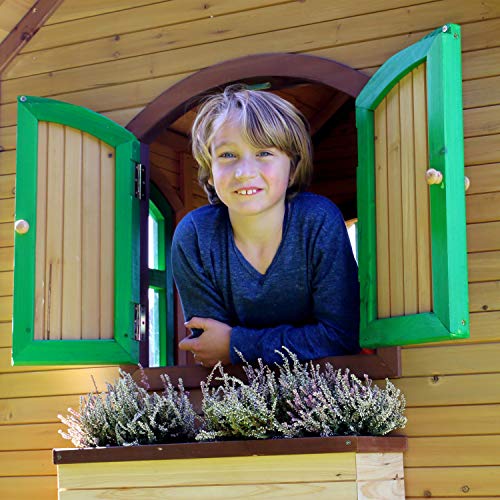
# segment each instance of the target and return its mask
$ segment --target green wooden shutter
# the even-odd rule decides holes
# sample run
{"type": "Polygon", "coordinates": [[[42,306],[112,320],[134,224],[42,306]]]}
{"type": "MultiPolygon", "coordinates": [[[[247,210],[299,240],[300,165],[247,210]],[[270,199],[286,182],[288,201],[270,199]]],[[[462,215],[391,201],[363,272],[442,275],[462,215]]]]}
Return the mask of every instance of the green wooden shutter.
{"type": "Polygon", "coordinates": [[[391,58],[375,73],[356,100],[359,161],[358,169],[359,263],[361,294],[361,345],[368,348],[438,341],[469,336],[463,140],[460,29],[457,25],[447,24],[391,58]],[[431,167],[442,173],[442,183],[428,186],[425,171],[431,167]]]}
{"type": "Polygon", "coordinates": [[[49,99],[21,96],[18,100],[18,128],[16,186],[16,224],[14,278],[13,345],[13,363],[17,365],[137,363],[139,349],[134,334],[135,304],[139,303],[139,248],[140,238],[139,201],[135,196],[135,169],[140,160],[140,143],[130,132],[103,116],[83,108],[49,99]]]}

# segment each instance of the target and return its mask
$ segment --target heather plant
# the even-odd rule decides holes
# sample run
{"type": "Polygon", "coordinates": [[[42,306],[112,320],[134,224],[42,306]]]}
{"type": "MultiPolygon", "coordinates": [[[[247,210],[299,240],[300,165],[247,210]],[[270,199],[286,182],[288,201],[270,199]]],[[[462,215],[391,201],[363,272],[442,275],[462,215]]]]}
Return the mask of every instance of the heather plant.
{"type": "Polygon", "coordinates": [[[378,387],[365,375],[363,382],[347,370],[336,370],[328,362],[322,372],[318,365],[308,364],[301,368],[300,378],[303,384],[293,387],[293,377],[296,372],[297,360],[292,354],[293,366],[284,364],[280,374],[280,387],[284,387],[285,391],[283,401],[288,408],[290,436],[314,435],[326,437],[337,435],[365,435],[380,436],[405,426],[407,420],[404,414],[406,402],[400,391],[387,378],[385,389],[378,387]]]}
{"type": "Polygon", "coordinates": [[[64,438],[71,440],[76,447],[95,447],[123,445],[124,446],[146,444],[175,442],[193,440],[195,433],[195,423],[196,415],[183,386],[182,379],[176,389],[166,375],[162,375],[164,390],[163,394],[148,393],[148,384],[144,372],[140,386],[135,382],[131,375],[120,370],[120,378],[113,384],[107,383],[107,391],[99,394],[96,386],[96,392],[81,398],[79,412],[69,408],[67,417],[59,415],[59,419],[68,427],[67,432],[59,431],[64,438]]]}
{"type": "Polygon", "coordinates": [[[204,427],[197,436],[196,440],[237,439],[263,439],[275,437],[280,435],[280,423],[277,418],[278,390],[276,379],[272,371],[259,360],[258,366],[253,367],[245,362],[244,370],[249,382],[245,383],[238,378],[227,374],[220,363],[214,367],[206,382],[202,382],[201,386],[203,397],[202,408],[204,416],[204,427]],[[213,380],[220,382],[220,386],[215,388],[211,387],[213,380]]]}
{"type": "Polygon", "coordinates": [[[335,370],[331,365],[327,364],[323,376],[326,385],[335,398],[342,424],[339,431],[343,434],[366,435],[384,435],[406,425],[407,419],[404,415],[406,405],[406,401],[402,393],[386,378],[385,383],[385,390],[374,384],[366,374],[363,381],[348,371],[335,370]]]}
{"type": "Polygon", "coordinates": [[[329,392],[326,386],[326,381],[321,372],[319,366],[312,363],[300,363],[297,357],[286,349],[286,354],[280,353],[283,359],[283,363],[279,368],[278,375],[278,384],[280,388],[280,399],[279,410],[284,432],[288,437],[315,436],[321,436],[326,437],[341,434],[341,417],[335,400],[329,392]]]}
{"type": "Polygon", "coordinates": [[[245,363],[244,369],[248,379],[248,384],[225,373],[221,365],[216,366],[219,376],[214,378],[215,369],[202,387],[205,429],[200,432],[196,439],[262,439],[276,437],[355,435],[384,435],[406,424],[405,409],[405,399],[399,390],[387,379],[385,390],[375,385],[366,375],[363,382],[347,370],[336,370],[328,363],[323,369],[311,362],[302,364],[295,355],[286,349],[281,355],[283,361],[274,372],[260,362],[255,368],[245,363]],[[222,383],[219,388],[209,388],[213,379],[222,383]]]}

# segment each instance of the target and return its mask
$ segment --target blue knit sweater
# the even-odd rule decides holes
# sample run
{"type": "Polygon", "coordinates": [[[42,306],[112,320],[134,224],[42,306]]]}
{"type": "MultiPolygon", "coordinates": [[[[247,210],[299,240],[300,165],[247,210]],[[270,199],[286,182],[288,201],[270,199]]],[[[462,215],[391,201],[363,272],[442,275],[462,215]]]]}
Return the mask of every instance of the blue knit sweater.
{"type": "Polygon", "coordinates": [[[174,234],[172,250],[172,268],[186,320],[195,316],[212,318],[231,325],[231,362],[241,362],[236,350],[250,363],[261,357],[265,363],[279,362],[281,358],[274,352],[285,346],[293,352],[303,361],[329,356],[359,353],[358,331],[359,327],[359,289],[356,266],[342,215],[336,206],[326,198],[309,193],[301,193],[287,203],[283,226],[282,241],[272,262],[263,276],[245,258],[235,245],[227,208],[223,205],[204,206],[186,215],[179,224],[174,234]]]}

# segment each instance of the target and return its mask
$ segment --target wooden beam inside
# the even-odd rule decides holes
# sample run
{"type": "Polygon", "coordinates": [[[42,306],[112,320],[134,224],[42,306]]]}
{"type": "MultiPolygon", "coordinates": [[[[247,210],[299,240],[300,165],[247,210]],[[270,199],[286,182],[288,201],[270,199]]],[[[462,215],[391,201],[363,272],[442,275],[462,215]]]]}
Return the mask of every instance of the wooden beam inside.
{"type": "Polygon", "coordinates": [[[310,120],[311,132],[311,136],[317,133],[338,110],[346,103],[350,96],[342,92],[337,92],[331,100],[310,120]]]}

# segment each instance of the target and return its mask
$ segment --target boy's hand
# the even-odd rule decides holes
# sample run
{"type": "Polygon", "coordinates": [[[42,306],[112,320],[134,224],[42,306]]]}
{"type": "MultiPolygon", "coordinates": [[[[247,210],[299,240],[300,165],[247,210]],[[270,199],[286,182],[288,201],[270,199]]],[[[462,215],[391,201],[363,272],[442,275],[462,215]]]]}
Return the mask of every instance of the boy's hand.
{"type": "Polygon", "coordinates": [[[232,328],[228,325],[219,321],[209,318],[204,318],[194,317],[184,324],[186,327],[192,329],[203,329],[203,334],[196,338],[185,338],[178,344],[181,350],[192,352],[197,362],[206,367],[213,367],[217,362],[221,361],[224,365],[230,363],[230,338],[232,328]]]}

